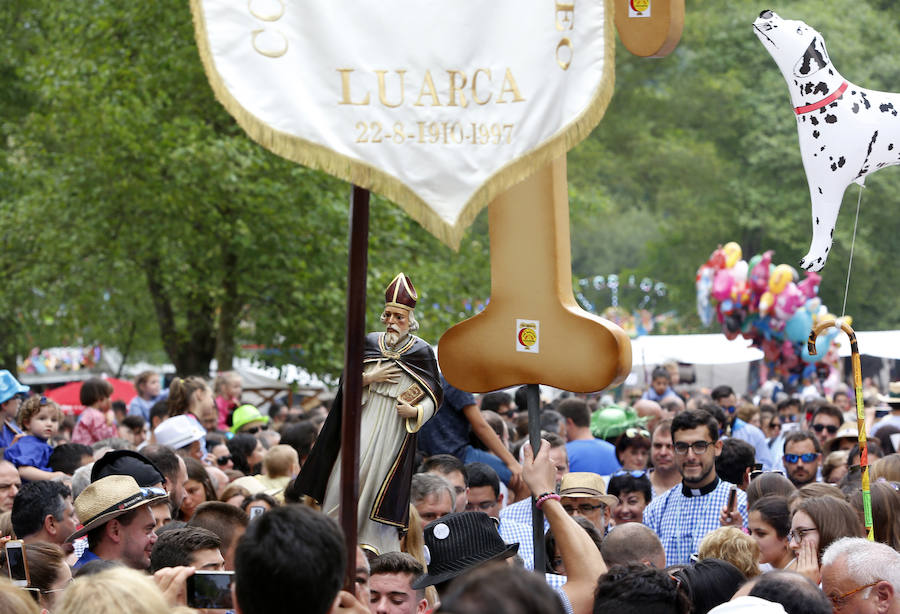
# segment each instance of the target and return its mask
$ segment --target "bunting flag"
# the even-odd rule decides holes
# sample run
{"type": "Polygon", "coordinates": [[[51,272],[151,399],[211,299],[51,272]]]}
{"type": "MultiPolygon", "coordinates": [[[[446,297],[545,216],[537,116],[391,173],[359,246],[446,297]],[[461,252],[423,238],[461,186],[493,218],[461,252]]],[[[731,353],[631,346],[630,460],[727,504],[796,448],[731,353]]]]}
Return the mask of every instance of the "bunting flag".
{"type": "Polygon", "coordinates": [[[441,2],[430,0],[291,2],[284,0],[191,0],[196,36],[204,67],[216,96],[253,140],[281,156],[324,171],[392,199],[436,237],[454,248],[480,209],[499,194],[586,137],[601,118],[612,94],[614,78],[614,25],[611,0],[588,2],[582,0],[523,2],[516,0],[441,2]]]}

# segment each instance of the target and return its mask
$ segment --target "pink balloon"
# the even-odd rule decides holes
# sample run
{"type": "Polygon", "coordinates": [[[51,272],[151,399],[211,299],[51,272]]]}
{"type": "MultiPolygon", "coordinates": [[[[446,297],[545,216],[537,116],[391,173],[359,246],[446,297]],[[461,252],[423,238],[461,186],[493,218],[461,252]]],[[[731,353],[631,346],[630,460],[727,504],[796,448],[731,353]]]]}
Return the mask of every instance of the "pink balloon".
{"type": "Polygon", "coordinates": [[[776,296],[774,306],[774,313],[777,318],[786,322],[792,316],[799,306],[803,305],[806,299],[805,295],[802,293],[795,283],[789,282],[782,291],[776,296]]]}
{"type": "Polygon", "coordinates": [[[806,274],[806,278],[797,285],[806,298],[813,298],[817,296],[821,280],[821,276],[815,272],[809,271],[806,274]]]}
{"type": "Polygon", "coordinates": [[[734,284],[734,280],[732,272],[727,269],[721,269],[716,272],[713,283],[712,292],[713,297],[720,302],[730,297],[732,288],[734,284]]]}
{"type": "Polygon", "coordinates": [[[768,284],[770,268],[773,252],[772,250],[768,250],[762,256],[761,260],[749,271],[749,282],[750,286],[756,293],[761,294],[765,292],[768,288],[768,284]]]}

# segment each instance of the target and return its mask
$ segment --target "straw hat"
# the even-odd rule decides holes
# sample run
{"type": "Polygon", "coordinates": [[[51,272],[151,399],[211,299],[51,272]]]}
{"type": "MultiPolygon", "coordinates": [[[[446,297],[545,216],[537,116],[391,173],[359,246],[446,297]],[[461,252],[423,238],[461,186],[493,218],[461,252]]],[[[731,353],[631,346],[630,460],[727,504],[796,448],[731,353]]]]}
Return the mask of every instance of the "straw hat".
{"type": "Polygon", "coordinates": [[[835,434],[835,436],[826,442],[825,447],[828,452],[832,452],[836,450],[840,442],[845,439],[851,439],[857,442],[859,434],[856,425],[848,422],[844,422],[835,434]]]}
{"type": "Polygon", "coordinates": [[[606,486],[602,477],[596,473],[588,472],[571,472],[564,475],[561,480],[559,495],[562,497],[583,497],[598,498],[610,508],[618,503],[618,498],[612,495],[606,494],[606,486]]]}
{"type": "Polygon", "coordinates": [[[74,502],[75,513],[84,526],[66,539],[70,542],[84,535],[93,529],[121,515],[145,505],[167,499],[167,492],[160,488],[141,488],[132,476],[125,475],[111,475],[97,480],[86,487],[74,502]]]}

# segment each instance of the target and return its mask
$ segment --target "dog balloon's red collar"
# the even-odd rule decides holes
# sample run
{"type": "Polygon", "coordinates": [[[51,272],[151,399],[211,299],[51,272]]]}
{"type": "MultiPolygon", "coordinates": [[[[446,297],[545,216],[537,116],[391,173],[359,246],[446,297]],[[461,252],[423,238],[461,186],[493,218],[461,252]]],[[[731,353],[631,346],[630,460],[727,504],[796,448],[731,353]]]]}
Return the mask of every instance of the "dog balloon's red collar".
{"type": "Polygon", "coordinates": [[[844,81],[840,87],[830,95],[824,99],[818,102],[803,106],[794,108],[796,115],[804,114],[821,108],[833,102],[842,96],[848,86],[848,82],[844,81]]]}

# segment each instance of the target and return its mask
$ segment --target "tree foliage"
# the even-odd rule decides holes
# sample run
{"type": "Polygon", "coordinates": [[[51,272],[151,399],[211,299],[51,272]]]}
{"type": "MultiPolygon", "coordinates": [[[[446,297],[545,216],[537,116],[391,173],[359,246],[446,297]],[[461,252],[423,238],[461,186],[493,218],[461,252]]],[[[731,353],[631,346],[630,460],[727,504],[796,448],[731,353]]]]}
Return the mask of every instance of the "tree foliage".
{"type": "MultiPolygon", "coordinates": [[[[136,354],[163,353],[183,373],[206,372],[211,358],[225,365],[244,343],[274,348],[269,360],[297,362],[317,373],[337,374],[343,359],[349,185],[279,158],[250,141],[213,97],[199,61],[187,2],[170,0],[143,3],[7,0],[0,14],[0,245],[0,364],[7,367],[32,345],[101,342],[136,354]]],[[[795,262],[806,251],[810,233],[809,199],[785,82],[749,27],[761,8],[752,2],[706,3],[688,0],[685,32],[675,53],[661,60],[640,59],[617,47],[615,94],[602,124],[569,157],[574,276],[629,271],[666,282],[683,331],[700,330],[694,311],[693,274],[718,243],[737,240],[749,254],[775,248],[777,261],[795,262]]],[[[421,335],[434,343],[449,326],[472,314],[471,305],[489,298],[490,279],[486,214],[478,218],[456,253],[441,245],[388,201],[375,197],[372,206],[368,284],[369,326],[374,328],[385,285],[402,269],[420,289],[421,335]]],[[[897,90],[900,63],[896,59],[898,10],[892,2],[804,1],[770,6],[787,18],[802,18],[825,34],[832,59],[847,78],[874,89],[897,90]]],[[[892,204],[900,179],[897,169],[886,169],[870,177],[861,210],[848,309],[862,329],[900,325],[900,309],[884,289],[887,265],[899,255],[892,204]]],[[[833,310],[840,309],[855,208],[856,191],[848,190],[820,295],[833,310]]]]}

